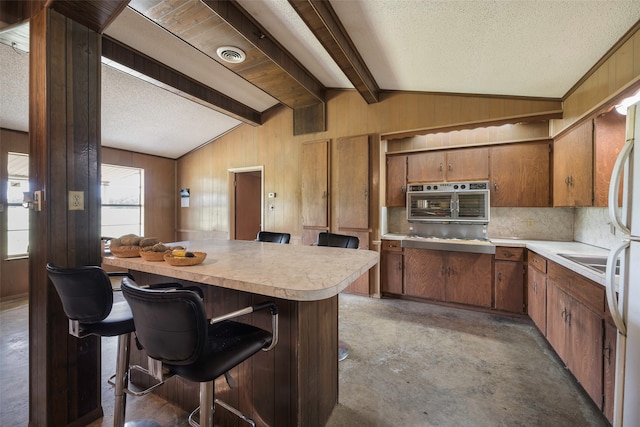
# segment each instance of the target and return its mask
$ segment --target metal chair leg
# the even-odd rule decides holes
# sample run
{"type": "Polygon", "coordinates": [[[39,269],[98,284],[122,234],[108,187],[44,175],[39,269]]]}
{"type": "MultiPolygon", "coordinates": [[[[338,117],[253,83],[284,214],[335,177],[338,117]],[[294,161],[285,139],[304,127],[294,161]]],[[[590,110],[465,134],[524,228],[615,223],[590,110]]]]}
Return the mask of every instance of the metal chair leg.
{"type": "Polygon", "coordinates": [[[126,396],[125,391],[128,384],[128,376],[127,372],[129,363],[130,351],[130,333],[129,333],[118,336],[118,344],[116,368],[115,390],[114,395],[115,399],[114,406],[114,427],[123,427],[125,423],[126,403],[126,396]]]}

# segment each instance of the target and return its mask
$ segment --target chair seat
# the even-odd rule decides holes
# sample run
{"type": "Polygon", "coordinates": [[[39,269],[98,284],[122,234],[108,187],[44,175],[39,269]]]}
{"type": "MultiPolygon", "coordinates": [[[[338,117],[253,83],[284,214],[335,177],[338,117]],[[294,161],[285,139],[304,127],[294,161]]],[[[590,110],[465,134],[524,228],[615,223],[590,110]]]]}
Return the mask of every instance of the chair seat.
{"type": "Polygon", "coordinates": [[[187,365],[181,365],[165,363],[165,365],[171,372],[194,382],[205,382],[212,381],[262,349],[270,345],[272,338],[271,333],[259,328],[239,322],[229,321],[225,321],[208,326],[208,339],[201,355],[194,363],[187,365]]]}
{"type": "Polygon", "coordinates": [[[111,310],[108,316],[102,321],[95,323],[86,323],[80,322],[80,326],[84,331],[101,336],[117,336],[132,332],[135,330],[134,320],[129,305],[119,291],[114,294],[114,302],[111,310]]]}

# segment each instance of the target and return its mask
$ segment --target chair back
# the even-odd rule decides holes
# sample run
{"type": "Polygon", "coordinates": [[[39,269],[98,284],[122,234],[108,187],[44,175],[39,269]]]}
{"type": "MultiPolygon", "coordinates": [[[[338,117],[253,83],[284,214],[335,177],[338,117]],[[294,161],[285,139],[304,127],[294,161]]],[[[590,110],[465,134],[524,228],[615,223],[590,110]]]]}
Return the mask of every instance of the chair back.
{"type": "Polygon", "coordinates": [[[65,314],[70,319],[89,324],[101,322],[110,314],[113,304],[113,291],[109,277],[104,270],[97,266],[87,266],[75,268],[64,268],[48,263],[46,267],[48,275],[56,290],[61,300],[65,314]]]}
{"type": "Polygon", "coordinates": [[[154,359],[174,365],[186,365],[191,364],[197,360],[202,352],[207,340],[208,323],[203,302],[199,295],[193,291],[185,289],[158,290],[138,287],[131,279],[123,278],[121,288],[133,314],[137,338],[149,356],[154,359]]]}
{"type": "Polygon", "coordinates": [[[325,246],[357,249],[359,246],[359,241],[358,237],[354,236],[345,235],[337,234],[326,232],[322,232],[318,234],[317,246],[325,246]]]}
{"type": "Polygon", "coordinates": [[[290,240],[290,233],[283,233],[264,231],[260,231],[257,236],[257,240],[263,242],[279,243],[284,244],[288,244],[290,240]]]}

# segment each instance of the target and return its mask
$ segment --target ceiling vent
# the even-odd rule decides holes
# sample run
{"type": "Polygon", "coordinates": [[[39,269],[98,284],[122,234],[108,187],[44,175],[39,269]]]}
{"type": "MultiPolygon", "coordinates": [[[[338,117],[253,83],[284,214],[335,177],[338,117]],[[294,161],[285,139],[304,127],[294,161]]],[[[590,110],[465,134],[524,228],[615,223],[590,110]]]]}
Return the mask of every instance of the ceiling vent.
{"type": "Polygon", "coordinates": [[[224,46],[217,49],[217,53],[218,57],[227,62],[236,64],[243,62],[246,58],[245,52],[240,49],[236,47],[228,46],[224,46]]]}

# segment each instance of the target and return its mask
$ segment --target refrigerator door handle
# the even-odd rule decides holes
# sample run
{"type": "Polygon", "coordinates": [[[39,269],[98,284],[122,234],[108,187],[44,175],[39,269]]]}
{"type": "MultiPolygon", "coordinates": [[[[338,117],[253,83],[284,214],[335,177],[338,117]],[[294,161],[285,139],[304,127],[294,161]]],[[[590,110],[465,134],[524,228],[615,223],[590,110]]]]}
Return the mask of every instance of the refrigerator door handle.
{"type": "Polygon", "coordinates": [[[634,146],[634,139],[628,139],[622,148],[614,164],[610,182],[608,198],[608,205],[609,215],[613,225],[623,232],[625,234],[630,234],[630,229],[623,222],[621,216],[621,212],[619,208],[618,191],[621,181],[624,166],[629,158],[634,146]]]}
{"type": "MultiPolygon", "coordinates": [[[[616,295],[615,270],[615,264],[620,253],[630,247],[630,241],[626,240],[610,251],[607,261],[606,272],[606,291],[608,307],[613,320],[621,335],[626,336],[627,332],[626,321],[621,313],[616,295]]],[[[625,279],[623,271],[623,279],[625,279]]]]}

